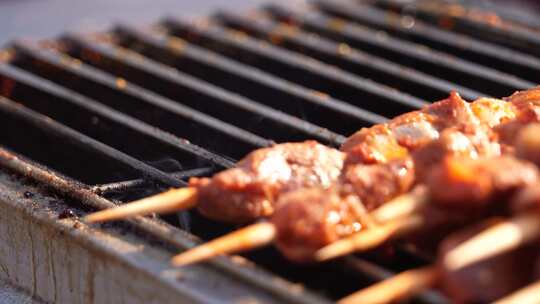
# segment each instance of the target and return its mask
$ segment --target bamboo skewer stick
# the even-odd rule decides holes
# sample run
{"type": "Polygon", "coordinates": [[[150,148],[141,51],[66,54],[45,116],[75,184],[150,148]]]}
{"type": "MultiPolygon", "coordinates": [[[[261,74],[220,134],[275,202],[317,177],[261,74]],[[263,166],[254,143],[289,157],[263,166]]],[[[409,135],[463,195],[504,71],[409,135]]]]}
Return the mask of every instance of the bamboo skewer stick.
{"type": "MultiPolygon", "coordinates": [[[[322,261],[331,258],[335,255],[339,255],[351,252],[357,249],[371,249],[393,237],[417,228],[421,226],[424,220],[421,216],[412,216],[404,217],[409,214],[416,212],[425,205],[426,199],[426,193],[425,189],[421,189],[410,194],[403,195],[389,202],[389,206],[383,212],[373,213],[381,218],[369,216],[369,221],[373,220],[375,223],[384,223],[393,220],[392,215],[399,217],[396,221],[387,223],[381,226],[369,227],[364,234],[360,233],[359,236],[351,236],[352,240],[346,239],[342,242],[338,241],[335,245],[329,245],[327,251],[324,251],[316,256],[316,260],[322,261]],[[396,205],[396,211],[391,207],[396,205]]],[[[272,242],[275,237],[275,228],[270,222],[265,222],[249,226],[216,239],[200,246],[187,251],[173,258],[173,264],[178,265],[185,265],[197,262],[214,257],[219,255],[244,251],[263,246],[272,242]]]]}
{"type": "Polygon", "coordinates": [[[451,271],[455,271],[477,262],[487,259],[494,256],[511,250],[528,243],[540,237],[540,217],[535,213],[522,215],[495,225],[479,233],[470,239],[461,244],[449,252],[447,254],[443,260],[444,266],[451,271]]]}
{"type": "Polygon", "coordinates": [[[439,273],[436,267],[432,266],[406,271],[402,273],[350,295],[340,300],[337,304],[380,304],[391,303],[396,301],[416,294],[435,284],[439,277],[439,273]]]}
{"type": "Polygon", "coordinates": [[[324,261],[358,251],[365,251],[376,247],[389,240],[421,227],[424,222],[424,218],[420,215],[415,215],[398,219],[383,225],[357,233],[351,236],[337,241],[317,251],[314,258],[318,261],[324,261]]]}
{"type": "Polygon", "coordinates": [[[540,303],[540,281],[538,281],[503,298],[496,301],[494,304],[536,304],[540,303]]]}
{"type": "Polygon", "coordinates": [[[429,202],[429,195],[426,186],[418,186],[410,192],[399,196],[384,204],[380,207],[374,210],[371,214],[372,218],[373,218],[380,223],[384,223],[406,216],[417,213],[421,209],[429,202]]]}
{"type": "Polygon", "coordinates": [[[89,223],[101,222],[122,219],[139,215],[145,215],[153,213],[170,213],[190,209],[196,206],[198,201],[198,189],[189,187],[185,188],[173,189],[160,194],[149,197],[114,208],[103,210],[86,216],[82,219],[89,223]]]}
{"type": "Polygon", "coordinates": [[[256,223],[238,230],[232,233],[204,244],[182,253],[172,258],[171,263],[175,266],[182,266],[195,263],[200,261],[209,259],[224,254],[232,254],[237,252],[264,246],[270,243],[274,240],[276,233],[274,225],[267,222],[256,223]]]}

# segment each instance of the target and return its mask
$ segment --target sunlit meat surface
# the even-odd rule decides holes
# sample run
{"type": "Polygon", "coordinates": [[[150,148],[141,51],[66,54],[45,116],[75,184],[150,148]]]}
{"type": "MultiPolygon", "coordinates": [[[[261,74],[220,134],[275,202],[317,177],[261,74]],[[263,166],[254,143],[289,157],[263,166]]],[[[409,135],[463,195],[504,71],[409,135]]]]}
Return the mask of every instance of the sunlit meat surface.
{"type": "Polygon", "coordinates": [[[222,221],[240,223],[252,221],[259,218],[271,215],[274,210],[276,200],[284,193],[301,188],[318,186],[325,188],[331,185],[340,176],[345,156],[343,152],[324,146],[312,140],[300,143],[293,143],[279,144],[269,148],[258,149],[239,161],[236,167],[219,173],[211,178],[194,178],[190,179],[190,186],[199,188],[199,211],[207,217],[222,221]]]}

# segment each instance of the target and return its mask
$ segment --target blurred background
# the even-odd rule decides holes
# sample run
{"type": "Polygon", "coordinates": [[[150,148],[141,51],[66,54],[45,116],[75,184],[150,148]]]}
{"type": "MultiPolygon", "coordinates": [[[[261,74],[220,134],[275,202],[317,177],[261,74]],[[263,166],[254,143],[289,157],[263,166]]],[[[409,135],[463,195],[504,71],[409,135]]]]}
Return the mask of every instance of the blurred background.
{"type": "MultiPolygon", "coordinates": [[[[151,0],[94,0],[90,1],[80,0],[0,0],[0,44],[4,44],[11,39],[18,38],[38,38],[51,37],[67,30],[78,31],[89,31],[102,30],[115,23],[122,22],[133,24],[143,24],[152,22],[166,15],[170,15],[187,17],[205,15],[218,8],[245,8],[254,6],[266,1],[262,0],[151,0]]],[[[474,2],[478,7],[489,8],[496,4],[500,7],[504,7],[506,13],[514,15],[519,18],[520,14],[532,14],[540,8],[540,1],[528,0],[462,0],[456,2],[474,2]]],[[[302,0],[287,1],[275,0],[288,3],[302,0]]],[[[413,0],[402,0],[407,3],[413,0]]]]}
{"type": "Polygon", "coordinates": [[[197,1],[189,0],[93,0],[89,1],[81,0],[0,0],[0,44],[4,44],[11,39],[18,38],[39,38],[50,37],[67,30],[78,31],[92,31],[105,29],[112,24],[120,22],[132,24],[141,24],[150,23],[160,18],[168,15],[181,16],[198,16],[210,13],[210,11],[220,7],[239,7],[246,8],[260,4],[264,0],[201,0],[197,1]]]}

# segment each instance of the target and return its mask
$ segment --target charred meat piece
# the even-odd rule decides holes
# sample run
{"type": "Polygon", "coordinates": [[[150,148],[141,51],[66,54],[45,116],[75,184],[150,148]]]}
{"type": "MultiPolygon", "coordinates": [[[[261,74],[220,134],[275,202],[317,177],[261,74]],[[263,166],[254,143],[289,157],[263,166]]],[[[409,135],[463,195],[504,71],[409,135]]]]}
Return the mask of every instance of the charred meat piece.
{"type": "Polygon", "coordinates": [[[199,211],[207,217],[222,221],[240,223],[253,221],[258,218],[271,215],[274,209],[275,202],[283,193],[302,188],[319,186],[323,188],[329,187],[340,176],[345,155],[337,150],[320,144],[314,141],[308,141],[300,143],[293,143],[279,144],[269,148],[258,149],[248,155],[238,163],[237,167],[221,172],[210,178],[192,178],[189,185],[199,190],[199,211]]]}

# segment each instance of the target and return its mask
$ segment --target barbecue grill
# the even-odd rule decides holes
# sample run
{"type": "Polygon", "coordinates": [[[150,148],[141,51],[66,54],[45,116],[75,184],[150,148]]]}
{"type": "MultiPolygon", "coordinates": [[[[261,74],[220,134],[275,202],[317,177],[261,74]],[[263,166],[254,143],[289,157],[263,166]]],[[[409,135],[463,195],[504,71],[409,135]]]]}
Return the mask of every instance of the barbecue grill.
{"type": "MultiPolygon", "coordinates": [[[[314,139],[337,147],[354,131],[445,97],[453,89],[469,100],[481,96],[506,96],[515,91],[535,86],[540,70],[540,35],[534,18],[493,7],[450,5],[446,10],[430,1],[348,1],[326,0],[295,8],[272,5],[241,14],[225,11],[194,21],[171,18],[147,27],[118,26],[107,32],[91,34],[66,34],[53,40],[11,43],[0,52],[0,244],[0,277],[26,290],[39,300],[57,303],[131,303],[226,302],[328,303],[405,269],[428,264],[433,258],[407,245],[319,265],[292,265],[271,248],[239,256],[218,258],[200,265],[172,270],[168,260],[173,254],[236,228],[207,220],[193,212],[161,217],[139,217],[126,221],[88,226],[78,220],[84,214],[185,185],[187,177],[206,176],[231,165],[251,150],[278,142],[314,139]]],[[[415,301],[430,303],[449,302],[434,289],[423,293],[415,301]]]]}

